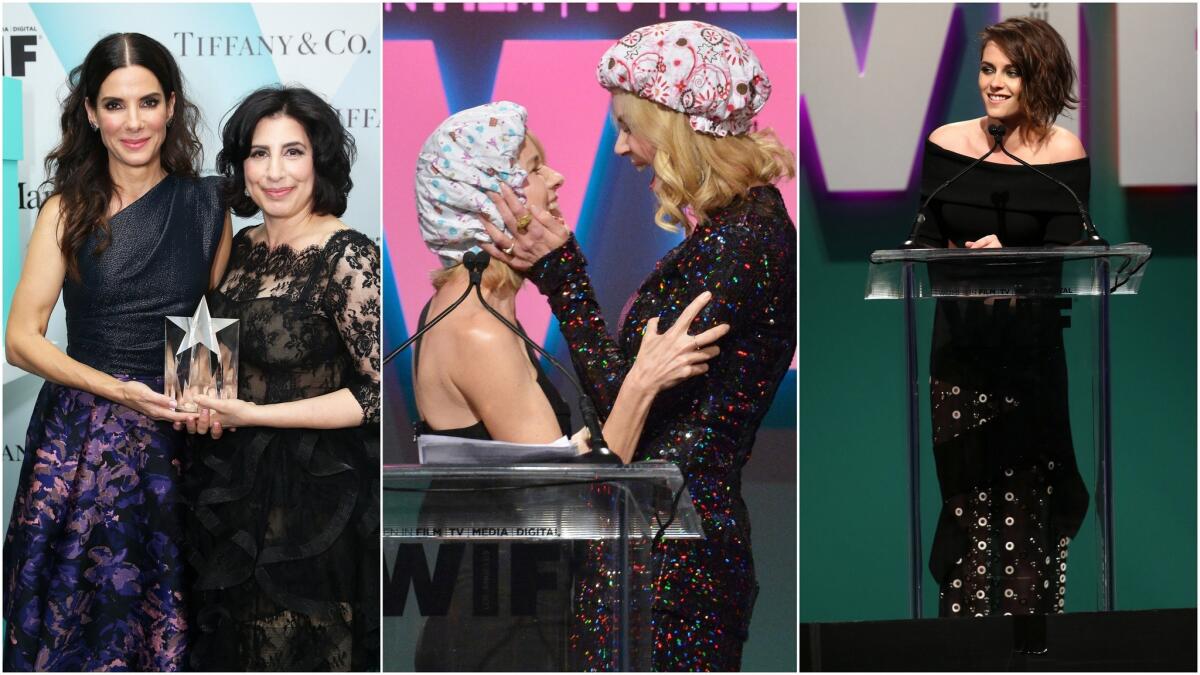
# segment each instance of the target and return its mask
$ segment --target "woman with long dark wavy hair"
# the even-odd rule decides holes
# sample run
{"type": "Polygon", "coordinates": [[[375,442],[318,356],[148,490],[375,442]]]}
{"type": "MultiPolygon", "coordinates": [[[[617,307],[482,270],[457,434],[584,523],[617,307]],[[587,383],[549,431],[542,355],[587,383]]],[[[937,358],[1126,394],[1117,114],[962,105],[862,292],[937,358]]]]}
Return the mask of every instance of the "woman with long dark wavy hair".
{"type": "Polygon", "coordinates": [[[4,548],[4,670],[178,670],[183,662],[187,632],[177,490],[183,436],[171,426],[195,417],[175,410],[175,402],[163,394],[164,316],[191,315],[204,292],[222,276],[230,244],[230,223],[215,179],[199,179],[198,111],[185,94],[180,70],[165,46],[140,33],[119,33],[103,37],[71,73],[61,116],[62,142],[44,161],[53,193],[38,215],[8,321],[5,352],[10,363],[45,379],[27,431],[25,455],[4,548]],[[65,354],[45,338],[47,323],[61,292],[66,311],[68,342],[65,354]]]}

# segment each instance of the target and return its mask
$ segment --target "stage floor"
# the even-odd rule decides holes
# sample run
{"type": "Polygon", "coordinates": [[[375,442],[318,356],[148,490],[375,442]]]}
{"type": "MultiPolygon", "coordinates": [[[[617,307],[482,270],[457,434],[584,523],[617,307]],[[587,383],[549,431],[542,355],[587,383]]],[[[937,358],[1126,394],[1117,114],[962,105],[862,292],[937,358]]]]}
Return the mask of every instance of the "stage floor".
{"type": "Polygon", "coordinates": [[[962,619],[935,619],[801,624],[800,670],[808,671],[1197,671],[1197,625],[1195,608],[1033,616],[962,619]]]}

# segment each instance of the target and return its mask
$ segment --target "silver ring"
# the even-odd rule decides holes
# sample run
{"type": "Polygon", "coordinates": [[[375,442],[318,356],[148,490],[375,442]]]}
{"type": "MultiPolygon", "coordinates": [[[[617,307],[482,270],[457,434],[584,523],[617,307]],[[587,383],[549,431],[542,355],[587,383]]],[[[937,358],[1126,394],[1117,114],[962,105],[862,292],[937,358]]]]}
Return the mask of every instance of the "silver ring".
{"type": "Polygon", "coordinates": [[[503,250],[501,251],[507,255],[512,255],[513,252],[515,248],[515,244],[514,244],[505,249],[501,249],[503,250]]]}

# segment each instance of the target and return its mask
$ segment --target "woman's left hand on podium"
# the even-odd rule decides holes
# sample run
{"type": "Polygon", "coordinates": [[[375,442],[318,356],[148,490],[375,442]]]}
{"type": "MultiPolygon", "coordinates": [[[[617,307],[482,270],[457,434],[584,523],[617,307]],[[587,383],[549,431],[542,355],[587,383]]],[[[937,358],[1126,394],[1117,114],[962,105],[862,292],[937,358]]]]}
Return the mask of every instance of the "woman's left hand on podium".
{"type": "Polygon", "coordinates": [[[998,237],[994,234],[990,234],[975,241],[965,241],[965,247],[969,249],[992,248],[1001,248],[1003,247],[998,237]]]}

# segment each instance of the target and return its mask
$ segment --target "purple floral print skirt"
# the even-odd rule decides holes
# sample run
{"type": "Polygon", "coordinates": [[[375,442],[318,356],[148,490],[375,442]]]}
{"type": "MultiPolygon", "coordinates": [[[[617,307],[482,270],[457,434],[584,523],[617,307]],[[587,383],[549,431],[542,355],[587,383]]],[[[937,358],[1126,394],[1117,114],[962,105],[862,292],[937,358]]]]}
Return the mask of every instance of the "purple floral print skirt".
{"type": "MultiPolygon", "coordinates": [[[[5,636],[3,670],[104,671],[113,670],[174,671],[184,662],[187,632],[179,510],[176,493],[181,464],[182,434],[127,407],[77,389],[46,383],[39,394],[27,433],[24,461],[3,550],[5,636]]],[[[163,378],[136,378],[160,392],[163,378]]]]}

